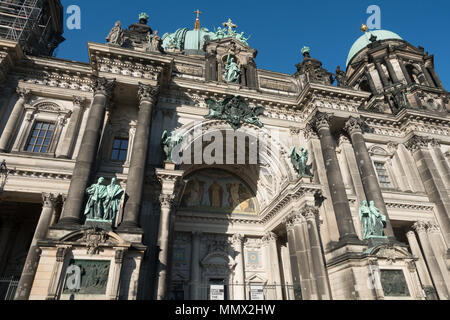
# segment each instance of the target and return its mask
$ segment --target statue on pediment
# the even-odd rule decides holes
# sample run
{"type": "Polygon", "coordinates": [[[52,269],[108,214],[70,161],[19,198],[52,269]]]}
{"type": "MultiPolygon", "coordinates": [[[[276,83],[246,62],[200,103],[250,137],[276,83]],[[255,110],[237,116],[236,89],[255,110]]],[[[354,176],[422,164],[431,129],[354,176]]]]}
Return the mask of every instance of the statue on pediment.
{"type": "Polygon", "coordinates": [[[118,183],[116,178],[113,178],[110,185],[106,189],[106,198],[104,204],[104,213],[103,220],[108,221],[115,222],[119,207],[124,191],[118,183]]]}
{"type": "Polygon", "coordinates": [[[162,40],[158,33],[157,29],[153,34],[149,33],[148,34],[148,38],[149,50],[152,52],[162,52],[162,40]]]}
{"type": "Polygon", "coordinates": [[[123,34],[123,30],[121,26],[121,22],[119,21],[117,21],[114,26],[111,30],[106,39],[107,43],[121,46],[122,45],[124,41],[123,34]]]}
{"type": "Polygon", "coordinates": [[[98,182],[89,187],[86,192],[89,196],[85,209],[84,214],[87,220],[102,220],[105,214],[104,209],[104,204],[107,197],[107,188],[104,184],[105,178],[99,178],[98,182]]]}
{"type": "Polygon", "coordinates": [[[384,229],[386,226],[386,218],[375,205],[374,201],[371,201],[369,206],[367,201],[363,201],[362,205],[359,210],[359,216],[361,221],[363,238],[364,240],[372,238],[384,238],[384,229]]]}

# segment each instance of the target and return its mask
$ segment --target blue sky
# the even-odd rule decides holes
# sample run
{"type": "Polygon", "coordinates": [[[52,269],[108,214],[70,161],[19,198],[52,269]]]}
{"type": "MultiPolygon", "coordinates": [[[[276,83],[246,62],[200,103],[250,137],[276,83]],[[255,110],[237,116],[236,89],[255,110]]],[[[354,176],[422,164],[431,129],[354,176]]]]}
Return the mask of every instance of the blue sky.
{"type": "Polygon", "coordinates": [[[448,33],[450,18],[450,2],[443,0],[423,1],[411,0],[381,1],[351,0],[339,1],[333,0],[261,1],[235,1],[223,0],[219,2],[210,0],[185,1],[113,0],[106,1],[62,0],[63,6],[78,5],[81,9],[81,30],[66,30],[64,35],[67,40],[60,46],[56,53],[57,57],[79,61],[88,61],[87,41],[104,43],[107,34],[117,19],[125,27],[137,21],[139,12],[147,12],[150,17],[149,25],[162,35],[182,27],[194,28],[195,18],[194,10],[199,9],[204,13],[201,17],[201,25],[211,30],[219,26],[230,17],[238,26],[238,30],[252,36],[248,43],[259,52],[256,61],[259,68],[291,74],[295,72],[295,64],[301,61],[301,48],[306,45],[310,47],[312,56],[322,61],[328,70],[335,71],[337,64],[344,68],[349,49],[353,43],[361,34],[360,27],[370,15],[365,12],[370,5],[378,5],[381,9],[381,27],[397,33],[404,39],[416,46],[423,46],[425,50],[435,55],[437,71],[447,89],[450,90],[450,44],[448,33]]]}

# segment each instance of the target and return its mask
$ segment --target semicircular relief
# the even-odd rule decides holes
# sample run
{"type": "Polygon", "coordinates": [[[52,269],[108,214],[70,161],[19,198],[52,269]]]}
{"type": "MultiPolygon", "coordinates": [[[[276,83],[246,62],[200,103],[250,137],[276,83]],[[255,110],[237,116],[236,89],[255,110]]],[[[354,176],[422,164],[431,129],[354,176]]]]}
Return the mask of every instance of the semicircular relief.
{"type": "Polygon", "coordinates": [[[210,169],[200,170],[187,177],[188,182],[181,201],[180,210],[189,211],[235,214],[258,215],[258,206],[256,198],[254,194],[245,182],[236,176],[224,170],[210,169]]]}

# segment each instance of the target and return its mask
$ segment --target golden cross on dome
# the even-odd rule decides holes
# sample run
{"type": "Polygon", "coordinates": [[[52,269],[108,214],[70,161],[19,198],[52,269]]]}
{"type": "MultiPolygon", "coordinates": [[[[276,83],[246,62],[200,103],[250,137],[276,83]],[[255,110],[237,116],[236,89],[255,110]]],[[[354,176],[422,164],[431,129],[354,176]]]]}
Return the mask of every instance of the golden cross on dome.
{"type": "Polygon", "coordinates": [[[224,22],[223,25],[223,26],[228,28],[228,32],[229,34],[233,34],[233,27],[234,29],[238,27],[237,25],[233,24],[232,20],[229,17],[228,22],[224,22]]]}
{"type": "Polygon", "coordinates": [[[198,9],[195,11],[193,12],[197,14],[197,16],[195,24],[195,30],[200,30],[200,20],[199,18],[201,14],[204,14],[198,9]]]}

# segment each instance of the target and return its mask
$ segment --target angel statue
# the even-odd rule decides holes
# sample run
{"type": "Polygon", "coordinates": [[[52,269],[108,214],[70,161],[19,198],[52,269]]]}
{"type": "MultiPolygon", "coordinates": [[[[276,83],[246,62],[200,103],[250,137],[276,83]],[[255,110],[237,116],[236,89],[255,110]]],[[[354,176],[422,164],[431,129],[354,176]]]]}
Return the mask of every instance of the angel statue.
{"type": "Polygon", "coordinates": [[[227,62],[226,61],[225,72],[225,79],[227,83],[239,83],[239,82],[241,71],[238,65],[233,58],[230,53],[228,53],[227,62]]]}
{"type": "Polygon", "coordinates": [[[121,26],[121,22],[119,21],[117,21],[114,26],[111,30],[106,39],[107,43],[117,45],[122,45],[124,40],[123,37],[123,30],[121,26]]]}
{"type": "Polygon", "coordinates": [[[178,144],[182,143],[183,139],[182,135],[178,134],[175,134],[173,131],[170,135],[166,129],[163,133],[161,143],[165,156],[165,161],[169,162],[173,162],[172,155],[173,151],[178,144]]]}
{"type": "Polygon", "coordinates": [[[212,120],[221,119],[225,118],[224,112],[226,103],[223,102],[225,101],[219,101],[218,103],[212,99],[209,98],[205,100],[205,101],[208,106],[209,110],[209,114],[205,117],[205,119],[212,120]]]}
{"type": "Polygon", "coordinates": [[[297,152],[295,147],[293,147],[291,151],[291,160],[293,165],[295,169],[299,174],[300,177],[304,177],[304,176],[308,175],[309,167],[308,169],[307,163],[309,159],[309,151],[304,148],[299,148],[301,149],[297,152]]]}

